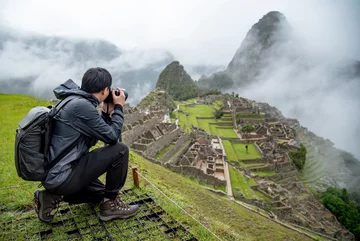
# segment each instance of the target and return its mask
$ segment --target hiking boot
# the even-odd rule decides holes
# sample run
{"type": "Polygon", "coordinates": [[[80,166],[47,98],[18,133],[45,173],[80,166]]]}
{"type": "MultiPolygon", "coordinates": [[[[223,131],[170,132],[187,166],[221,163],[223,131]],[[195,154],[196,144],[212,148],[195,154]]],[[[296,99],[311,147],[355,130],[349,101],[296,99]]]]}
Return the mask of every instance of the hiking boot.
{"type": "Polygon", "coordinates": [[[35,210],[37,214],[39,219],[44,222],[49,222],[53,219],[53,215],[51,215],[52,210],[54,210],[62,200],[62,196],[54,194],[52,194],[49,192],[45,190],[39,191],[41,190],[37,190],[36,192],[35,190],[34,196],[35,210]]]}
{"type": "Polygon", "coordinates": [[[122,202],[119,197],[118,197],[113,200],[109,200],[100,204],[100,211],[99,218],[103,221],[109,221],[113,219],[119,218],[124,219],[134,216],[137,212],[139,208],[138,204],[134,205],[129,205],[125,203],[122,202]]]}

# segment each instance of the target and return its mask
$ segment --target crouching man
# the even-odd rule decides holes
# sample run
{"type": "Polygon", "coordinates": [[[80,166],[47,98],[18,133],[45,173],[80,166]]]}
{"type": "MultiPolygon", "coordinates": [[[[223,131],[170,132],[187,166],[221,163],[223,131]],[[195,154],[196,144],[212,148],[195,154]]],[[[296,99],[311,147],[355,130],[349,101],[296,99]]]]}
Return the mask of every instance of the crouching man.
{"type": "Polygon", "coordinates": [[[51,213],[62,200],[71,204],[88,203],[100,203],[100,220],[107,221],[117,218],[127,218],[136,214],[138,210],[138,205],[129,205],[120,201],[119,191],[125,184],[128,168],[129,148],[121,142],[121,131],[124,119],[123,108],[125,101],[125,96],[121,88],[119,97],[111,90],[112,78],[109,72],[102,68],[91,68],[83,75],[81,89],[71,80],[66,81],[65,83],[54,89],[55,96],[59,99],[71,99],[59,111],[54,118],[52,134],[49,150],[49,162],[57,162],[50,170],[43,184],[45,190],[38,190],[34,192],[35,209],[41,221],[50,222],[53,217],[51,213]],[[112,95],[114,103],[103,103],[101,116],[97,109],[98,105],[104,101],[108,95],[112,95]],[[94,146],[99,139],[108,145],[89,152],[90,147],[94,146]],[[105,185],[97,178],[106,172],[106,181],[105,185]]]}

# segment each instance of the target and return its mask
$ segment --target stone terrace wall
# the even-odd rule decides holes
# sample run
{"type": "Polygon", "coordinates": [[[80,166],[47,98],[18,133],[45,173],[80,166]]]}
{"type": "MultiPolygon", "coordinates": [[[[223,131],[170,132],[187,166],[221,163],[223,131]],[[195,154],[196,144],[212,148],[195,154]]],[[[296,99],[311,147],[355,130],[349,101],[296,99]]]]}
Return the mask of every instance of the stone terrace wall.
{"type": "Polygon", "coordinates": [[[195,168],[197,167],[189,166],[175,166],[168,163],[166,163],[166,167],[175,172],[187,175],[191,177],[197,178],[207,183],[216,186],[223,185],[227,184],[225,180],[221,180],[213,176],[205,174],[202,170],[195,168]]]}
{"type": "Polygon", "coordinates": [[[157,140],[150,144],[147,149],[144,153],[146,156],[153,157],[157,152],[161,150],[166,146],[170,144],[174,138],[175,137],[181,132],[181,129],[179,128],[176,129],[170,132],[166,133],[157,140]]]}
{"type": "Polygon", "coordinates": [[[154,117],[150,119],[143,123],[143,125],[139,125],[134,127],[130,130],[128,130],[122,134],[122,142],[129,146],[135,141],[138,140],[141,135],[146,131],[152,128],[161,121],[161,119],[157,117],[154,117]]]}
{"type": "Polygon", "coordinates": [[[165,154],[161,160],[161,162],[165,162],[169,160],[169,158],[182,148],[184,143],[189,140],[189,136],[188,133],[183,133],[182,135],[177,141],[172,149],[165,154]]]}
{"type": "Polygon", "coordinates": [[[124,125],[128,125],[128,124],[132,125],[135,122],[141,120],[143,120],[145,114],[144,113],[134,112],[135,113],[130,113],[125,115],[124,121],[124,125]]]}

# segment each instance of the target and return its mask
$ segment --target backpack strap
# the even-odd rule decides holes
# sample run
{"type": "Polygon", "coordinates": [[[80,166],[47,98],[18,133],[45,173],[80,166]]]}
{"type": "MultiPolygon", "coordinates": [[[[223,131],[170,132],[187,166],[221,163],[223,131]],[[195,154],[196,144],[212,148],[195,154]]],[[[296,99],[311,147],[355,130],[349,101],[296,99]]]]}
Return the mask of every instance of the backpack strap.
{"type": "MultiPolygon", "coordinates": [[[[52,129],[53,127],[52,123],[53,119],[59,112],[64,106],[72,100],[76,98],[76,96],[69,96],[62,100],[53,108],[52,108],[50,113],[49,114],[49,118],[50,118],[49,122],[50,124],[47,131],[48,133],[52,133],[52,129]]],[[[47,141],[46,139],[47,146],[45,148],[45,161],[44,163],[47,170],[50,170],[54,165],[58,163],[58,161],[62,159],[67,153],[65,150],[61,155],[60,155],[52,161],[49,164],[49,157],[48,155],[51,138],[51,134],[46,134],[47,141]]],[[[75,142],[67,149],[70,150],[76,146],[77,142],[75,142]]]]}
{"type": "Polygon", "coordinates": [[[69,96],[65,98],[58,103],[57,104],[57,105],[51,110],[55,112],[55,114],[51,113],[51,117],[52,117],[56,116],[61,109],[68,103],[72,100],[76,98],[76,96],[69,96]]]}

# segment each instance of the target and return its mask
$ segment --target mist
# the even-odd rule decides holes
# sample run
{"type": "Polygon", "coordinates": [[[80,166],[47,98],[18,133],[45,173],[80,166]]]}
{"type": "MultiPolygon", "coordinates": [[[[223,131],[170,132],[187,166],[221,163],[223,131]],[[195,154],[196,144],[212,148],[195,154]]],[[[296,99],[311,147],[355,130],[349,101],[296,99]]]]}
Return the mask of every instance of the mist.
{"type": "MultiPolygon", "coordinates": [[[[303,40],[305,39],[294,27],[291,31],[283,31],[288,33],[285,41],[273,46],[263,56],[262,62],[267,64],[247,87],[237,89],[236,93],[256,101],[265,102],[278,108],[285,117],[298,119],[302,125],[319,136],[332,141],[336,147],[351,152],[359,159],[360,155],[359,145],[360,141],[360,124],[359,120],[360,114],[360,62],[341,55],[335,51],[327,50],[323,47],[320,52],[314,43],[303,40]]],[[[245,59],[245,63],[252,59],[245,59]]],[[[255,36],[249,36],[249,40],[255,36]]],[[[256,52],[256,46],[252,46],[256,52]]]]}
{"type": "Polygon", "coordinates": [[[123,50],[111,43],[104,40],[51,37],[46,36],[29,34],[5,29],[0,31],[1,35],[0,44],[0,82],[1,92],[10,93],[24,93],[43,98],[54,98],[52,91],[56,86],[71,78],[80,86],[82,77],[85,71],[89,68],[99,66],[108,69],[112,75],[113,79],[113,87],[119,86],[128,90],[130,95],[129,100],[130,105],[135,105],[154,88],[159,73],[174,57],[168,52],[161,49],[149,49],[145,50],[137,49],[131,49],[123,50]]]}

